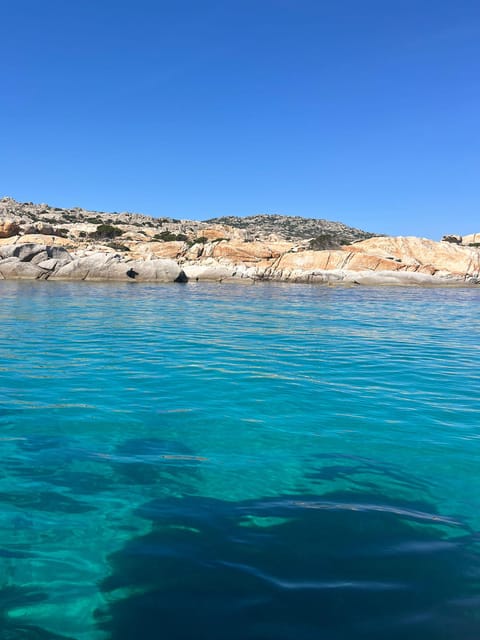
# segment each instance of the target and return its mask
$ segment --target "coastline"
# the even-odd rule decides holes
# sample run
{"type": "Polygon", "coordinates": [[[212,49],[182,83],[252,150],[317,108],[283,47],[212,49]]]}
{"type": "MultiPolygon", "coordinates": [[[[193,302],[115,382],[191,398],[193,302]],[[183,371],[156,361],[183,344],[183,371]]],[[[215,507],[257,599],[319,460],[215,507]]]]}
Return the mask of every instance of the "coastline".
{"type": "Polygon", "coordinates": [[[438,241],[412,236],[382,236],[327,220],[263,215],[246,218],[225,217],[204,222],[165,218],[157,219],[140,214],[118,213],[112,214],[93,212],[77,208],[68,210],[30,203],[18,203],[9,197],[0,200],[0,280],[29,280],[107,282],[208,282],[254,284],[260,282],[276,282],[344,286],[477,286],[480,282],[480,233],[463,236],[449,235],[438,241]]]}
{"type": "Polygon", "coordinates": [[[0,244],[0,280],[42,280],[55,281],[180,283],[191,282],[206,282],[254,284],[261,282],[274,282],[345,286],[478,286],[480,282],[480,249],[416,238],[374,238],[333,250],[307,250],[284,243],[254,243],[226,241],[189,246],[184,243],[173,242],[157,243],[155,247],[135,246],[127,252],[116,252],[112,249],[100,246],[79,247],[52,243],[27,242],[20,236],[0,244]]]}

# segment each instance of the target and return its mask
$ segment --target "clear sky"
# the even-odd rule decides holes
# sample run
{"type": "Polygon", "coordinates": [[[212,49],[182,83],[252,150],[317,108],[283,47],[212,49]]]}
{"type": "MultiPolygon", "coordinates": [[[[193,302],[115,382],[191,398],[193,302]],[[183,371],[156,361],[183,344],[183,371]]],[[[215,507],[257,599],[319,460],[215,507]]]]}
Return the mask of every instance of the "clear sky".
{"type": "Polygon", "coordinates": [[[471,0],[0,0],[0,193],[21,200],[110,211],[134,211],[179,218],[203,219],[215,216],[272,213],[333,219],[374,232],[439,238],[445,233],[480,232],[480,2],[471,0]]]}

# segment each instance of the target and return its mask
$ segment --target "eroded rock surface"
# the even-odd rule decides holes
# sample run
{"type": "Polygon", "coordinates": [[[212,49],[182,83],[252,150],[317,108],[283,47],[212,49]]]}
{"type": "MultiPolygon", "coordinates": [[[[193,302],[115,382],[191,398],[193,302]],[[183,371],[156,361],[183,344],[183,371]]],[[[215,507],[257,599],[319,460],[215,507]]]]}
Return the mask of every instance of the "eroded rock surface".
{"type": "Polygon", "coordinates": [[[244,280],[252,282],[263,280],[310,283],[389,284],[477,284],[480,280],[480,250],[477,248],[416,238],[384,238],[371,239],[336,250],[315,251],[303,249],[290,243],[266,243],[224,242],[204,243],[190,247],[185,243],[173,242],[149,249],[144,243],[136,251],[117,253],[106,247],[101,250],[67,250],[63,247],[38,243],[0,245],[0,279],[34,279],[143,282],[205,281],[227,282],[244,280]]]}
{"type": "Polygon", "coordinates": [[[20,230],[19,226],[16,222],[9,220],[0,221],[0,238],[9,238],[18,234],[20,230]]]}
{"type": "Polygon", "coordinates": [[[47,279],[58,280],[123,281],[172,282],[184,279],[182,271],[177,262],[168,259],[140,260],[129,260],[117,254],[99,252],[88,255],[72,255],[62,247],[30,243],[20,244],[4,245],[0,247],[0,279],[47,279]]]}
{"type": "Polygon", "coordinates": [[[79,209],[59,209],[45,204],[19,203],[8,197],[0,200],[0,279],[28,279],[145,282],[204,281],[229,282],[254,282],[263,280],[336,284],[477,284],[480,278],[480,234],[465,236],[446,235],[440,242],[421,238],[377,236],[336,222],[280,216],[256,216],[248,218],[221,218],[203,222],[159,218],[127,213],[106,214],[79,209]]]}

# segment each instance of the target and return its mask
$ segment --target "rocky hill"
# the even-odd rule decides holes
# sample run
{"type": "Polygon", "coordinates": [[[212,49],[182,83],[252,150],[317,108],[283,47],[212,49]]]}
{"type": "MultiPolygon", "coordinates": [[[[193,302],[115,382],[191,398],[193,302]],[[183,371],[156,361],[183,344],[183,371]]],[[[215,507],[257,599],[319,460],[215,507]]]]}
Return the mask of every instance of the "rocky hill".
{"type": "Polygon", "coordinates": [[[134,213],[110,213],[91,211],[80,208],[63,209],[46,204],[22,203],[6,197],[0,200],[0,224],[10,223],[10,229],[25,234],[39,233],[68,238],[78,241],[92,237],[100,225],[116,226],[121,232],[115,236],[123,241],[137,241],[153,239],[163,241],[182,240],[192,242],[199,238],[253,241],[267,241],[284,240],[309,244],[309,248],[318,249],[336,248],[344,245],[377,235],[350,227],[342,223],[319,219],[273,215],[261,215],[242,218],[238,217],[214,218],[203,222],[173,219],[166,217],[160,218],[134,213]]]}
{"type": "Polygon", "coordinates": [[[319,248],[332,248],[379,235],[348,226],[342,223],[321,219],[305,218],[297,216],[267,215],[257,215],[245,217],[231,216],[212,218],[206,222],[213,224],[219,224],[241,229],[247,234],[258,240],[270,239],[273,235],[280,239],[292,241],[309,240],[314,239],[319,248]]]}
{"type": "Polygon", "coordinates": [[[46,204],[35,204],[31,202],[18,202],[11,198],[5,197],[0,200],[0,223],[13,223],[18,231],[25,234],[40,233],[74,239],[88,238],[90,234],[95,233],[98,225],[108,225],[117,227],[121,232],[118,236],[130,233],[136,235],[139,240],[151,238],[157,233],[168,232],[172,234],[183,234],[193,238],[203,229],[211,225],[194,221],[183,221],[170,218],[156,218],[142,214],[126,212],[119,213],[115,212],[110,213],[87,210],[82,208],[73,208],[67,209],[56,207],[46,204]]]}

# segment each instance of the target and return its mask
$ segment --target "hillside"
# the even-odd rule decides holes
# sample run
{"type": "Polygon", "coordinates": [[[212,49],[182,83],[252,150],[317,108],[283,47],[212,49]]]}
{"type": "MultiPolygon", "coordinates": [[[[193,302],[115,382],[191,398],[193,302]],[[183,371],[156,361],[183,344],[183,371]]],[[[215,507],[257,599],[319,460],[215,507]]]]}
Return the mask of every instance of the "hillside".
{"type": "Polygon", "coordinates": [[[297,241],[318,238],[318,243],[341,245],[370,238],[379,235],[348,226],[340,222],[336,222],[323,219],[305,218],[297,216],[273,215],[258,215],[246,217],[231,216],[219,217],[206,220],[212,224],[219,224],[241,229],[260,240],[273,234],[284,240],[297,241]]]}
{"type": "Polygon", "coordinates": [[[205,221],[181,220],[166,217],[158,218],[137,213],[119,212],[108,213],[76,208],[63,209],[46,204],[23,203],[4,196],[0,201],[0,223],[8,222],[12,224],[10,234],[34,234],[38,233],[63,237],[78,241],[84,238],[93,237],[99,225],[108,225],[117,227],[119,231],[116,235],[121,241],[146,241],[154,239],[160,241],[179,240],[192,242],[199,238],[250,241],[285,240],[302,244],[314,249],[336,248],[342,245],[369,238],[376,235],[340,223],[326,220],[274,215],[261,215],[246,217],[225,217],[215,218],[205,221]]]}
{"type": "Polygon", "coordinates": [[[336,284],[404,284],[425,285],[478,284],[480,280],[480,234],[447,237],[441,242],[413,237],[383,237],[352,228],[338,222],[292,217],[259,215],[247,218],[229,217],[215,218],[204,222],[151,217],[140,214],[95,212],[79,208],[64,209],[43,204],[19,203],[9,197],[0,200],[0,280],[18,279],[163,282],[211,281],[252,283],[266,281],[336,284]]]}

